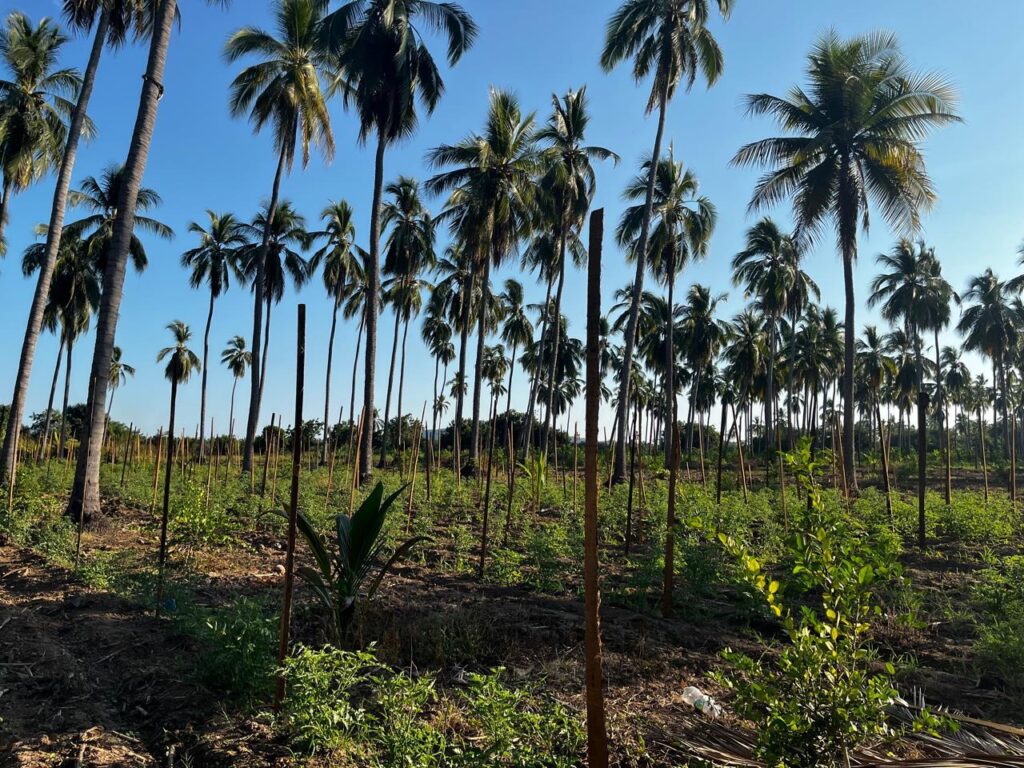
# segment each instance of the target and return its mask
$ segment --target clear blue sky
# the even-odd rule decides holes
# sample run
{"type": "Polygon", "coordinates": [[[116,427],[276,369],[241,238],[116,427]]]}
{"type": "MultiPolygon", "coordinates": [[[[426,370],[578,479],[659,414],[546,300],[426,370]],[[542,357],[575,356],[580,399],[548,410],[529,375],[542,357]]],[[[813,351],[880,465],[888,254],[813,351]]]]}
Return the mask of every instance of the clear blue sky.
{"type": "MultiPolygon", "coordinates": [[[[743,306],[742,293],[731,285],[728,263],[752,220],[745,211],[756,172],[729,167],[729,160],[740,144],[776,131],[767,121],[744,116],[741,95],[757,91],[781,93],[802,79],[805,56],[815,37],[832,25],[844,36],[884,28],[897,32],[912,65],[946,73],[958,87],[965,124],[940,130],[924,147],[940,201],[925,221],[925,238],[936,247],[952,283],[961,289],[969,276],[990,265],[1003,277],[1017,272],[1015,252],[1024,235],[1024,61],[1016,55],[1024,25],[1024,2],[996,0],[981,18],[953,0],[832,0],[738,0],[731,21],[712,24],[725,54],[725,74],[711,92],[700,85],[671,103],[666,135],[718,207],[720,218],[708,259],[683,273],[679,290],[698,280],[730,295],[723,313],[730,316],[743,306]]],[[[177,230],[174,242],[149,242],[150,268],[141,276],[128,274],[117,341],[139,373],[117,395],[113,417],[154,432],[166,419],[167,386],[154,356],[168,341],[165,323],[180,318],[192,326],[200,352],[207,295],[189,288],[178,255],[194,244],[185,228],[208,208],[250,217],[271,186],[274,163],[268,136],[253,136],[248,123],[228,117],[227,87],[240,66],[227,66],[220,55],[224,41],[238,26],[268,22],[268,1],[236,0],[229,11],[206,7],[200,0],[182,0],[182,31],[173,38],[155,138],[145,181],[165,198],[158,216],[177,230]]],[[[386,175],[428,176],[421,159],[428,148],[456,140],[483,123],[489,85],[513,89],[541,121],[548,115],[551,94],[587,84],[593,118],[590,140],[617,151],[624,163],[599,167],[596,206],[606,206],[609,231],[622,211],[621,190],[653,143],[654,120],[643,115],[649,85],[635,85],[626,66],[607,76],[597,64],[605,25],[618,0],[463,0],[482,30],[476,45],[453,71],[444,71],[448,94],[414,137],[388,153],[386,175]]],[[[359,243],[367,243],[373,152],[358,145],[356,120],[335,103],[332,115],[338,150],[330,167],[317,158],[284,181],[283,193],[313,223],[328,199],[345,198],[356,208],[359,243]]],[[[308,303],[307,418],[322,417],[329,304],[318,280],[297,296],[291,290],[275,309],[263,420],[273,411],[291,414],[296,301],[308,303]]],[[[80,153],[74,182],[124,159],[137,105],[146,51],[130,47],[103,59],[91,110],[100,135],[80,153]]],[[[0,401],[9,397],[33,283],[20,276],[20,253],[33,240],[32,227],[47,218],[54,181],[48,178],[11,202],[8,259],[0,265],[0,323],[7,339],[0,346],[0,401]]],[[[217,305],[210,346],[217,354],[232,334],[251,335],[251,294],[234,287],[217,305]]],[[[841,269],[833,244],[823,240],[807,262],[827,304],[842,307],[841,269]]],[[[878,216],[870,236],[860,240],[858,330],[872,318],[864,306],[875,254],[891,245],[893,236],[878,216]]],[[[433,365],[411,332],[405,408],[418,414],[431,389],[433,365]]],[[[339,332],[331,411],[348,402],[355,325],[339,332]]],[[[47,336],[38,348],[27,412],[44,409],[57,344],[47,336]]],[[[210,373],[210,409],[224,430],[231,379],[216,361],[210,373]]],[[[609,238],[605,244],[605,301],[633,275],[609,238]]],[[[573,275],[565,301],[573,335],[583,335],[583,275],[573,275]]],[[[386,310],[380,325],[377,404],[382,409],[393,319],[386,310]]],[[[77,345],[71,402],[83,401],[93,336],[77,345]]],[[[35,18],[59,13],[57,0],[0,0],[0,14],[21,8],[35,18]]],[[[179,410],[186,425],[199,417],[199,378],[182,389],[179,410]]],[[[84,66],[88,41],[77,40],[67,47],[67,63],[84,66]]],[[[513,406],[525,406],[525,377],[518,370],[513,406]]],[[[542,299],[542,287],[520,274],[533,301],[542,299]]],[[[245,408],[242,394],[235,419],[245,408]]],[[[774,213],[787,221],[787,208],[774,213]]]]}

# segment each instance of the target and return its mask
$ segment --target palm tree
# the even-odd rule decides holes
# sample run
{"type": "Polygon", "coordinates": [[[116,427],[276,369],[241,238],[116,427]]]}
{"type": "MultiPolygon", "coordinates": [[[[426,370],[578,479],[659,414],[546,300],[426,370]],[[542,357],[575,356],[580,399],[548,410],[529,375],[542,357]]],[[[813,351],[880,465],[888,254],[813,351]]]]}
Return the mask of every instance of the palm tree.
{"type": "Polygon", "coordinates": [[[808,59],[808,89],[796,88],[785,98],[760,93],[747,97],[748,112],[773,116],[788,135],[760,140],[742,147],[733,159],[734,164],[772,166],[757,184],[749,207],[754,211],[792,197],[798,240],[821,231],[830,219],[835,226],[843,262],[846,303],[844,326],[849,330],[845,336],[843,393],[844,405],[843,447],[846,475],[854,489],[854,396],[855,306],[853,266],[856,259],[858,222],[867,228],[870,201],[894,229],[917,230],[921,213],[936,199],[918,143],[931,129],[957,120],[954,89],[938,75],[913,72],[904,60],[894,35],[879,33],[843,40],[830,31],[815,45],[808,59]]]}
{"type": "MultiPolygon", "coordinates": [[[[445,317],[445,307],[442,301],[435,300],[440,294],[435,290],[428,301],[426,316],[421,327],[422,338],[435,362],[435,368],[433,381],[432,420],[432,435],[439,439],[437,422],[440,411],[441,400],[447,379],[447,368],[455,356],[455,349],[451,340],[453,335],[452,327],[445,317]],[[444,368],[444,378],[439,387],[438,378],[442,364],[444,368]]],[[[440,445],[438,441],[438,453],[440,445]]]]}
{"type": "MultiPolygon", "coordinates": [[[[64,97],[76,94],[82,86],[82,78],[76,69],[58,68],[61,51],[68,39],[51,19],[44,18],[35,27],[24,13],[16,11],[9,14],[0,33],[0,56],[12,76],[10,80],[0,80],[0,242],[3,238],[11,196],[24,190],[61,163],[61,154],[67,143],[70,117],[74,111],[74,103],[64,97]]],[[[90,135],[95,131],[90,123],[83,123],[83,131],[90,135]]]]}
{"type": "Polygon", "coordinates": [[[324,429],[321,464],[326,464],[328,453],[329,418],[331,377],[334,345],[338,313],[352,289],[352,281],[358,267],[354,253],[355,227],[352,207],[344,200],[330,203],[321,213],[321,219],[325,224],[324,230],[309,234],[312,239],[325,239],[325,244],[312,256],[311,263],[314,267],[323,262],[323,284],[332,302],[332,319],[329,337],[325,383],[324,429]]]}
{"type": "MultiPolygon", "coordinates": [[[[636,246],[636,274],[633,284],[632,307],[625,333],[617,417],[619,427],[616,439],[613,474],[616,481],[624,480],[630,373],[637,338],[636,332],[647,259],[649,230],[652,215],[656,172],[660,163],[667,106],[681,83],[689,90],[695,82],[699,70],[709,87],[717,81],[723,69],[723,54],[706,24],[709,14],[710,0],[626,0],[608,21],[605,43],[600,63],[607,72],[628,58],[633,58],[633,75],[638,82],[653,73],[653,82],[647,105],[647,114],[658,109],[658,125],[649,168],[644,204],[636,246]]],[[[731,10],[732,0],[715,0],[720,13],[727,18],[731,10]]]]}
{"type": "MultiPolygon", "coordinates": [[[[699,183],[693,172],[674,160],[674,151],[670,145],[668,156],[658,163],[648,224],[655,224],[648,240],[649,253],[647,258],[658,281],[666,285],[668,306],[674,306],[674,289],[677,275],[691,259],[701,259],[706,255],[717,218],[716,209],[709,199],[699,193],[699,183]]],[[[648,160],[624,192],[625,199],[638,202],[625,210],[616,233],[619,244],[626,247],[628,258],[638,258],[631,246],[637,244],[644,225],[648,180],[652,176],[648,160]]],[[[677,420],[673,313],[669,312],[666,339],[666,413],[671,425],[677,420]]],[[[672,447],[669,434],[665,445],[666,465],[670,464],[672,447]]]]}
{"type": "Polygon", "coordinates": [[[307,251],[311,244],[311,237],[306,228],[306,221],[287,200],[278,203],[273,214],[269,203],[256,215],[251,223],[241,225],[241,232],[253,241],[240,250],[239,257],[242,271],[253,288],[254,296],[261,297],[266,307],[260,313],[264,321],[262,332],[262,359],[257,363],[257,345],[253,343],[253,378],[258,391],[257,414],[262,401],[267,367],[272,307],[283,299],[287,278],[290,277],[296,290],[302,287],[311,277],[314,264],[301,255],[300,251],[307,251]]]}
{"type": "MultiPolygon", "coordinates": [[[[533,114],[523,114],[517,98],[510,93],[492,88],[487,120],[482,134],[471,134],[455,145],[442,145],[428,152],[427,161],[435,168],[449,168],[429,179],[425,187],[433,194],[450,191],[451,195],[442,216],[450,221],[454,231],[458,231],[475,262],[472,283],[479,276],[480,301],[477,307],[477,345],[474,378],[473,413],[468,466],[475,470],[478,463],[483,354],[487,329],[484,317],[491,304],[490,285],[490,268],[500,266],[530,228],[534,214],[535,176],[540,167],[536,142],[535,119],[533,114]]],[[[457,410],[456,420],[461,421],[457,410]]]]}
{"type": "MultiPolygon", "coordinates": [[[[914,243],[902,238],[888,254],[880,254],[875,261],[885,270],[876,276],[871,285],[872,292],[868,302],[869,306],[882,305],[881,312],[883,318],[893,323],[902,321],[913,343],[917,381],[916,386],[918,401],[918,474],[919,546],[924,547],[925,523],[925,481],[927,446],[927,419],[928,395],[924,386],[924,365],[922,353],[922,331],[934,330],[936,342],[936,365],[941,366],[938,333],[950,320],[950,301],[956,294],[943,277],[933,249],[926,246],[922,240],[914,243]]],[[[937,394],[941,379],[941,369],[936,372],[937,394]]],[[[940,435],[943,422],[939,417],[940,435]]],[[[940,436],[940,446],[944,443],[940,436]]]]}
{"type": "Polygon", "coordinates": [[[971,303],[963,310],[957,329],[964,337],[964,349],[982,354],[991,360],[993,377],[993,389],[999,393],[999,397],[993,399],[993,425],[996,425],[996,402],[1000,403],[1004,421],[1004,447],[1008,456],[1009,446],[1009,434],[1007,404],[1007,362],[1011,353],[1018,347],[1024,334],[1024,305],[1019,298],[1010,298],[1011,291],[1006,283],[998,279],[991,269],[986,269],[984,273],[970,279],[967,290],[963,295],[964,301],[971,303]]]}
{"type": "Polygon", "coordinates": [[[235,394],[238,381],[245,376],[246,371],[252,361],[252,353],[246,349],[246,343],[243,336],[237,335],[229,340],[227,345],[221,354],[221,361],[232,374],[233,380],[230,403],[229,418],[229,441],[233,441],[234,411],[235,394]]]}
{"type": "Polygon", "coordinates": [[[180,320],[175,320],[166,326],[174,338],[174,345],[162,349],[157,356],[157,362],[168,360],[164,375],[171,384],[169,418],[167,434],[168,447],[165,468],[164,493],[158,563],[159,577],[157,600],[158,607],[161,602],[164,567],[166,558],[170,487],[172,472],[174,464],[176,402],[178,386],[188,381],[194,371],[201,367],[201,363],[197,355],[186,346],[191,339],[191,332],[188,326],[180,320]]]}
{"type": "MultiPolygon", "coordinates": [[[[69,202],[72,207],[83,208],[91,213],[68,224],[64,229],[68,236],[84,238],[86,247],[101,270],[105,270],[114,240],[115,230],[119,213],[119,202],[126,179],[124,166],[113,164],[105,169],[99,179],[89,175],[82,181],[80,188],[69,193],[69,202]]],[[[169,241],[175,234],[169,226],[145,214],[162,204],[162,199],[156,191],[147,187],[141,187],[136,192],[132,231],[129,238],[127,254],[137,272],[144,270],[148,264],[148,257],[143,242],[135,232],[141,231],[169,241]]]]}
{"type": "Polygon", "coordinates": [[[108,378],[108,384],[111,391],[106,410],[109,428],[109,419],[114,399],[114,395],[119,388],[126,383],[128,377],[134,377],[136,370],[134,367],[122,360],[122,351],[121,347],[115,345],[113,349],[108,378]]]}
{"type": "Polygon", "coordinates": [[[701,413],[698,404],[700,395],[713,380],[707,374],[727,337],[728,326],[714,317],[718,304],[726,298],[725,294],[712,295],[709,287],[694,283],[688,292],[684,306],[680,331],[683,339],[683,354],[695,379],[690,389],[690,416],[688,420],[688,451],[693,449],[693,412],[701,413]]]}
{"type": "Polygon", "coordinates": [[[15,439],[22,420],[37,340],[44,321],[44,313],[55,265],[59,257],[69,191],[80,139],[92,135],[92,126],[87,113],[102,52],[105,45],[115,48],[122,44],[131,30],[141,33],[141,6],[134,0],[63,0],[64,14],[71,26],[84,32],[94,29],[93,40],[88,61],[68,123],[66,141],[61,154],[44,252],[26,327],[0,465],[0,482],[6,477],[8,468],[12,467],[15,439]]]}
{"type": "Polygon", "coordinates": [[[889,481],[886,439],[883,430],[883,423],[881,409],[881,396],[883,385],[892,379],[896,374],[896,363],[887,353],[885,341],[875,325],[869,325],[865,327],[862,339],[857,339],[857,365],[867,389],[878,422],[880,453],[882,462],[883,486],[886,496],[886,505],[891,520],[892,516],[891,498],[889,492],[889,481]]]}
{"type": "Polygon", "coordinates": [[[419,183],[410,177],[402,176],[386,186],[385,193],[393,198],[384,204],[382,212],[383,227],[391,229],[385,245],[383,273],[389,277],[383,284],[385,301],[393,306],[395,314],[394,340],[385,406],[379,465],[384,467],[387,446],[389,417],[399,335],[399,331],[404,327],[402,342],[402,361],[398,397],[398,434],[400,443],[402,412],[401,403],[404,378],[405,343],[410,319],[419,313],[423,283],[418,277],[422,272],[432,270],[435,263],[434,247],[435,235],[434,223],[421,198],[419,183]]]}
{"type": "Polygon", "coordinates": [[[503,342],[509,345],[511,350],[508,371],[506,418],[511,416],[511,396],[514,372],[518,350],[524,348],[533,340],[533,326],[525,310],[523,285],[510,277],[504,282],[505,289],[499,298],[503,308],[502,313],[503,317],[500,335],[503,342]]]}
{"type": "Polygon", "coordinates": [[[230,112],[236,117],[247,114],[257,133],[268,126],[273,130],[277,164],[271,194],[263,219],[258,248],[251,258],[254,299],[252,343],[253,365],[249,410],[242,466],[244,471],[251,471],[254,441],[258,424],[264,377],[265,353],[261,361],[263,316],[266,285],[264,271],[278,212],[278,204],[282,175],[293,168],[297,145],[301,147],[302,166],[308,165],[311,145],[318,147],[327,160],[333,156],[334,143],[325,95],[320,83],[320,73],[327,65],[327,58],[319,39],[324,3],[320,0],[274,0],[274,31],[248,27],[236,31],[225,44],[225,55],[230,63],[252,55],[260,60],[240,72],[231,84],[230,112]]]}
{"type": "Polygon", "coordinates": [[[190,222],[188,230],[199,236],[200,245],[184,253],[181,258],[182,266],[190,270],[190,286],[196,290],[206,283],[210,294],[209,305],[203,340],[200,423],[199,428],[199,457],[201,462],[205,454],[206,399],[208,370],[209,340],[215,301],[229,287],[231,275],[243,279],[239,262],[239,254],[246,241],[241,224],[232,213],[219,214],[207,209],[208,223],[206,227],[196,222],[190,222]]]}
{"type": "Polygon", "coordinates": [[[745,298],[756,297],[759,309],[765,314],[767,335],[765,414],[767,434],[766,446],[767,454],[771,455],[775,441],[776,417],[774,413],[775,399],[774,382],[778,340],[778,323],[787,310],[787,302],[794,279],[795,252],[799,249],[792,236],[783,232],[771,218],[763,218],[746,232],[745,248],[734,256],[732,261],[733,283],[744,287],[745,298]]]}
{"type": "MultiPolygon", "coordinates": [[[[556,268],[558,285],[555,298],[554,317],[560,318],[566,271],[565,257],[570,234],[578,234],[585,220],[596,189],[596,177],[591,160],[612,160],[616,165],[620,157],[607,148],[585,145],[585,135],[590,119],[587,108],[586,86],[575,92],[570,91],[561,98],[552,94],[553,111],[545,126],[538,131],[537,140],[546,145],[542,152],[544,168],[539,184],[541,196],[546,199],[558,241],[558,251],[556,268]]],[[[552,367],[548,372],[549,399],[546,405],[542,442],[545,454],[548,453],[554,390],[553,367],[559,357],[557,347],[552,353],[552,367]]],[[[556,332],[553,337],[557,343],[562,333],[556,332]]]]}
{"type": "MultiPolygon", "coordinates": [[[[447,61],[453,67],[474,42],[478,29],[468,13],[455,3],[424,0],[348,0],[324,19],[323,35],[331,51],[336,54],[337,77],[336,86],[347,103],[354,104],[360,123],[360,139],[365,142],[373,135],[376,140],[374,186],[371,209],[369,250],[364,268],[367,286],[365,314],[366,344],[364,380],[364,408],[367,414],[373,414],[379,290],[379,264],[385,152],[388,146],[413,133],[417,124],[416,101],[420,103],[428,115],[433,113],[444,91],[444,84],[436,63],[422,36],[421,25],[439,33],[447,43],[447,61]]],[[[360,472],[365,480],[372,475],[373,429],[363,432],[360,456],[360,472]]]]}
{"type": "MultiPolygon", "coordinates": [[[[68,237],[55,267],[44,318],[44,328],[56,332],[59,327],[59,345],[57,362],[51,387],[50,400],[44,422],[41,456],[48,439],[52,406],[62,354],[66,353],[65,362],[65,378],[59,444],[59,450],[63,450],[66,433],[66,416],[69,399],[73,346],[78,337],[88,329],[91,316],[99,306],[101,291],[101,271],[82,241],[76,237],[68,237]]],[[[23,273],[27,276],[41,268],[46,244],[36,243],[26,248],[22,263],[23,273]]]]}
{"type": "Polygon", "coordinates": [[[150,49],[140,97],[139,108],[124,166],[122,195],[112,235],[103,281],[103,295],[97,320],[96,341],[93,354],[87,410],[89,414],[89,425],[76,467],[75,479],[68,505],[68,514],[83,521],[90,518],[99,508],[99,488],[100,450],[104,437],[105,415],[101,406],[106,396],[106,375],[109,369],[123,290],[124,278],[133,231],[139,193],[155,126],[159,102],[164,92],[164,70],[177,8],[177,0],[156,0],[145,6],[150,49]]]}

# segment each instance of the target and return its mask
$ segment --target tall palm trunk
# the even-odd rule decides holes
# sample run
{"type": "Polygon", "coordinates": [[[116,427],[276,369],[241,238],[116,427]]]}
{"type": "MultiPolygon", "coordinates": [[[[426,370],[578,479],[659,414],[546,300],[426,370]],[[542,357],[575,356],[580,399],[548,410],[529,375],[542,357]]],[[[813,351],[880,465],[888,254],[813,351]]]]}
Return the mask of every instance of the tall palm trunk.
{"type": "Polygon", "coordinates": [[[350,428],[355,429],[357,421],[354,408],[358,366],[360,357],[360,352],[363,336],[365,321],[365,312],[360,314],[360,320],[357,333],[357,342],[353,359],[351,390],[350,391],[350,428]]]}
{"type": "Polygon", "coordinates": [[[46,412],[44,419],[43,435],[38,456],[40,463],[45,457],[51,431],[53,407],[65,344],[63,334],[61,334],[59,343],[58,352],[54,369],[46,412]]]}
{"type": "Polygon", "coordinates": [[[474,385],[472,421],[471,431],[469,465],[475,471],[479,463],[480,416],[482,388],[482,371],[486,334],[486,315],[490,299],[490,277],[491,259],[488,253],[484,263],[483,270],[478,325],[477,349],[474,370],[474,385]]]}
{"type": "Polygon", "coordinates": [[[438,408],[438,381],[440,369],[440,357],[435,357],[435,370],[433,380],[433,399],[431,403],[431,432],[429,440],[432,444],[437,434],[438,408]]]}
{"type": "Polygon", "coordinates": [[[158,571],[157,612],[161,608],[163,585],[163,579],[166,559],[167,545],[167,533],[169,517],[169,502],[171,481],[175,455],[175,441],[174,434],[176,409],[177,379],[172,379],[167,440],[167,456],[164,483],[160,538],[158,556],[158,571]]]}
{"type": "Polygon", "coordinates": [[[199,461],[203,460],[205,456],[206,435],[205,431],[206,417],[207,389],[208,374],[209,340],[216,296],[211,289],[208,312],[204,335],[201,384],[201,405],[199,431],[199,461]]]}
{"type": "Polygon", "coordinates": [[[324,426],[322,451],[321,456],[321,465],[326,465],[328,458],[328,451],[330,388],[334,343],[339,305],[339,301],[336,299],[333,307],[331,327],[329,338],[325,380],[324,426]]]}
{"type": "Polygon", "coordinates": [[[42,328],[44,312],[62,237],[67,201],[79,143],[109,26],[109,19],[105,11],[101,10],[94,33],[93,42],[78,98],[72,113],[62,160],[54,193],[44,254],[28,317],[0,461],[0,482],[5,481],[15,466],[15,453],[25,406],[36,346],[42,328]]]}
{"type": "Polygon", "coordinates": [[[775,383],[775,365],[777,353],[778,335],[778,316],[773,312],[769,318],[769,348],[767,361],[765,411],[766,445],[765,449],[766,463],[771,463],[767,460],[771,457],[775,443],[775,430],[777,417],[774,411],[775,395],[774,387],[775,383]]]}
{"type": "Polygon", "coordinates": [[[386,140],[383,134],[379,132],[375,158],[374,186],[371,211],[370,244],[367,262],[364,269],[367,283],[365,317],[366,347],[365,352],[363,406],[365,410],[366,427],[363,429],[359,454],[361,479],[368,480],[372,475],[374,394],[380,271],[379,267],[381,216],[386,140]]]}
{"type": "Polygon", "coordinates": [[[401,342],[399,384],[398,390],[397,405],[398,426],[397,435],[397,445],[400,455],[404,447],[402,429],[403,409],[402,405],[404,385],[404,379],[406,355],[407,338],[409,323],[409,316],[405,315],[404,322],[403,334],[401,342]]]}
{"type": "Polygon", "coordinates": [[[385,465],[385,459],[388,442],[388,436],[390,409],[393,388],[401,322],[400,314],[396,306],[393,340],[385,406],[381,445],[378,467],[383,469],[385,465]]]}
{"type": "Polygon", "coordinates": [[[461,474],[461,440],[463,421],[469,328],[471,316],[471,301],[474,279],[471,271],[464,282],[460,323],[460,343],[456,393],[455,414],[453,438],[453,471],[461,474]]]}
{"type": "Polygon", "coordinates": [[[238,381],[238,377],[234,377],[231,393],[229,415],[229,443],[233,441],[234,433],[234,415],[233,417],[236,390],[238,381]]]}
{"type": "Polygon", "coordinates": [[[65,374],[60,428],[58,446],[58,451],[63,454],[67,435],[67,412],[69,404],[70,386],[72,366],[73,339],[68,338],[67,343],[67,353],[65,361],[65,374]]]}
{"type": "Polygon", "coordinates": [[[565,226],[563,221],[563,230],[560,237],[559,256],[559,277],[555,300],[554,315],[555,332],[553,341],[552,358],[549,366],[547,379],[548,385],[548,396],[546,405],[543,438],[544,453],[546,458],[549,449],[552,414],[554,403],[555,381],[558,364],[558,359],[561,331],[562,333],[561,307],[566,271],[566,265],[565,261],[567,236],[565,226]]]}
{"type": "Polygon", "coordinates": [[[268,364],[268,359],[271,321],[271,317],[273,302],[270,296],[266,296],[264,322],[262,361],[260,375],[258,399],[258,407],[261,407],[268,364]]]}
{"type": "Polygon", "coordinates": [[[797,317],[792,317],[790,323],[789,358],[787,362],[787,393],[788,397],[787,404],[787,442],[788,450],[793,450],[794,446],[793,421],[793,415],[794,405],[796,401],[794,397],[794,385],[796,341],[796,327],[797,317]]]}
{"type": "Polygon", "coordinates": [[[265,282],[266,260],[274,218],[276,214],[281,183],[286,157],[285,148],[281,148],[272,188],[272,193],[260,246],[256,259],[256,272],[254,278],[253,336],[251,356],[251,369],[250,400],[242,462],[242,472],[251,472],[254,452],[254,443],[258,426],[262,392],[263,361],[261,355],[263,342],[263,312],[265,300],[265,282]]]}
{"type": "MultiPolygon", "coordinates": [[[[674,344],[674,294],[675,272],[675,249],[672,248],[669,255],[667,296],[668,306],[667,336],[666,343],[666,373],[665,377],[666,385],[666,407],[667,417],[670,423],[675,423],[677,410],[674,370],[675,351],[674,344]]],[[[665,468],[671,467],[672,450],[671,439],[666,436],[665,445],[665,468]]]]}
{"type": "MultiPolygon", "coordinates": [[[[526,424],[521,437],[521,446],[524,452],[524,460],[531,444],[534,418],[534,411],[539,390],[540,377],[539,370],[537,375],[531,377],[530,389],[526,412],[526,424]]],[[[547,341],[549,310],[554,281],[553,279],[548,279],[545,298],[541,315],[541,329],[539,349],[544,350],[547,341]]]]}
{"type": "Polygon", "coordinates": [[[133,231],[138,196],[155,126],[159,101],[164,91],[163,82],[166,59],[177,6],[176,0],[160,0],[154,12],[149,56],[140,99],[139,109],[123,173],[123,180],[103,282],[103,294],[97,321],[96,340],[90,375],[90,389],[86,412],[90,420],[84,435],[85,441],[77,462],[74,482],[67,512],[75,519],[88,520],[99,508],[99,468],[105,416],[102,406],[105,397],[127,262],[128,251],[133,231]]]}
{"type": "Polygon", "coordinates": [[[659,114],[657,131],[650,167],[640,234],[636,250],[636,273],[633,284],[630,310],[624,340],[623,358],[621,371],[617,421],[619,425],[615,444],[613,474],[613,482],[622,482],[626,477],[626,434],[628,430],[629,385],[636,340],[636,334],[644,279],[647,266],[647,250],[655,184],[664,131],[668,94],[668,78],[659,96],[658,110],[659,114]]]}
{"type": "Polygon", "coordinates": [[[918,423],[917,427],[918,469],[918,546],[923,549],[925,545],[926,524],[925,513],[925,497],[927,446],[927,418],[928,396],[924,389],[923,380],[923,368],[922,345],[919,330],[915,325],[912,330],[915,347],[915,353],[917,380],[917,393],[918,423]]]}
{"type": "MultiPolygon", "coordinates": [[[[856,195],[850,189],[841,189],[839,195],[840,200],[839,223],[839,237],[843,261],[845,303],[844,322],[844,367],[842,381],[843,415],[842,442],[844,469],[849,490],[857,491],[854,450],[855,434],[854,368],[855,364],[855,291],[853,269],[857,254],[856,228],[857,224],[856,195]]],[[[848,161],[844,161],[841,176],[846,179],[849,174],[848,161]]]]}

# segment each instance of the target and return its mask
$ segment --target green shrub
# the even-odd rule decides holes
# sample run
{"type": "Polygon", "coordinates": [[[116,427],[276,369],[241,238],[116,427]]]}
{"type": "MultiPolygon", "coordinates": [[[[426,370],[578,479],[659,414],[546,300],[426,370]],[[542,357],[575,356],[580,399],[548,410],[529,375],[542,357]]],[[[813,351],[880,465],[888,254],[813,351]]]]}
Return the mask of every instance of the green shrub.
{"type": "Polygon", "coordinates": [[[206,617],[198,627],[196,633],[205,646],[197,667],[201,681],[213,689],[224,692],[238,700],[251,703],[269,694],[274,673],[279,624],[279,618],[267,611],[266,606],[255,600],[241,598],[222,610],[217,611],[206,617]]]}

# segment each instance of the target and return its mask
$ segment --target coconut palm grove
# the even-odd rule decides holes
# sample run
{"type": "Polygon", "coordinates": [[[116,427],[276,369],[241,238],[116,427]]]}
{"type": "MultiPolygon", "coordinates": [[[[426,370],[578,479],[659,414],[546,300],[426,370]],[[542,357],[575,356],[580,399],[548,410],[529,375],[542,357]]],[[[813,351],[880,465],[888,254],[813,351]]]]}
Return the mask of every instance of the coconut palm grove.
{"type": "Polygon", "coordinates": [[[1024,227],[1020,220],[1020,74],[1007,66],[1024,25],[1021,6],[1009,1],[980,23],[952,3],[695,0],[461,0],[12,0],[0,3],[0,321],[0,763],[13,766],[624,767],[1024,766],[1024,399],[1024,227]]]}

